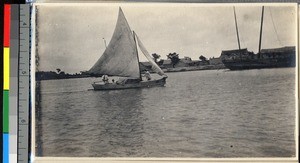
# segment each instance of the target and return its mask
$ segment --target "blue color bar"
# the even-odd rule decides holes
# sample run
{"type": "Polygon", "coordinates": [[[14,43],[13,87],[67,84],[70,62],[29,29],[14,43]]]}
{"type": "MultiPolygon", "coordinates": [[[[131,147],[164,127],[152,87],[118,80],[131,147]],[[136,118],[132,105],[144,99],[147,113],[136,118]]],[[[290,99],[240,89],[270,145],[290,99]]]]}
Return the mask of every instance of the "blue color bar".
{"type": "Polygon", "coordinates": [[[7,133],[3,133],[3,163],[9,163],[9,134],[7,133]]]}

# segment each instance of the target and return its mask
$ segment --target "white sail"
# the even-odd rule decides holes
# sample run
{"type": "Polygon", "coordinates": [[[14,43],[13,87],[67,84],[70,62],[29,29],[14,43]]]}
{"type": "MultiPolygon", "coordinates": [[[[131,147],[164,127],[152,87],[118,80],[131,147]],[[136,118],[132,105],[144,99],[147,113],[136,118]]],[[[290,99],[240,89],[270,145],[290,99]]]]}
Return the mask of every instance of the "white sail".
{"type": "Polygon", "coordinates": [[[159,66],[157,65],[149,54],[148,52],[141,41],[140,40],[138,36],[134,33],[137,39],[139,47],[142,52],[146,57],[149,61],[152,66],[152,69],[157,73],[162,76],[166,76],[159,66]]]}
{"type": "Polygon", "coordinates": [[[128,23],[120,7],[119,9],[119,13],[117,22],[115,30],[111,40],[103,54],[95,64],[89,71],[89,73],[102,75],[107,74],[105,75],[120,76],[138,78],[140,78],[140,72],[137,53],[136,44],[132,33],[128,23]]]}

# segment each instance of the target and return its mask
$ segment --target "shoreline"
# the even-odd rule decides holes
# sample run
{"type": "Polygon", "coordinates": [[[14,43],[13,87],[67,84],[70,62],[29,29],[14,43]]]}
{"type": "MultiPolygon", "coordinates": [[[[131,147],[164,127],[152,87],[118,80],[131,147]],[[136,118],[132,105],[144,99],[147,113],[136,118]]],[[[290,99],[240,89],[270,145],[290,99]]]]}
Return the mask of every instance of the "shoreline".
{"type": "MultiPolygon", "coordinates": [[[[189,71],[197,71],[210,70],[214,70],[225,69],[227,68],[223,65],[204,65],[206,66],[202,66],[184,67],[167,68],[161,69],[166,73],[184,72],[189,71]]],[[[82,75],[73,75],[69,74],[67,75],[55,74],[57,75],[52,74],[52,76],[42,75],[40,74],[44,73],[46,74],[47,72],[36,72],[36,77],[36,81],[49,80],[54,80],[67,79],[82,78],[97,77],[95,76],[91,76],[86,74],[82,75]],[[39,73],[39,75],[37,75],[37,73],[39,73]]],[[[150,73],[155,73],[154,71],[150,71],[150,73]]]]}
{"type": "Polygon", "coordinates": [[[180,72],[191,71],[199,71],[208,70],[212,70],[227,69],[224,65],[206,65],[204,66],[188,67],[181,67],[173,68],[161,69],[166,73],[180,72]]]}
{"type": "MultiPolygon", "coordinates": [[[[175,68],[161,69],[166,73],[171,73],[182,72],[197,71],[214,70],[224,70],[233,71],[231,70],[230,70],[224,66],[217,66],[205,65],[207,66],[191,67],[179,67],[175,68]]],[[[73,75],[75,76],[70,75],[66,76],[58,75],[58,77],[57,78],[53,78],[53,75],[52,78],[44,78],[40,80],[37,79],[39,78],[36,78],[36,81],[51,80],[71,79],[82,78],[97,78],[97,76],[81,75],[73,75]]],[[[150,72],[151,74],[156,72],[150,71],[150,72]]],[[[271,69],[278,69],[276,68],[268,68],[271,69]]],[[[239,71],[245,71],[243,70],[236,70],[239,71]]]]}

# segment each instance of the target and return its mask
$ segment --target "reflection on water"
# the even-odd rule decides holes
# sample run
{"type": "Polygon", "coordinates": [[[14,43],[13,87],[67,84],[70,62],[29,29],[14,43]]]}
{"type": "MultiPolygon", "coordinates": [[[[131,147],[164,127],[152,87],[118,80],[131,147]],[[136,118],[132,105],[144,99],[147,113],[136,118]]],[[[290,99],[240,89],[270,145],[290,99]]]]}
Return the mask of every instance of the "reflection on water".
{"type": "Polygon", "coordinates": [[[96,78],[41,81],[40,106],[36,113],[36,151],[38,156],[124,157],[288,157],[295,156],[295,140],[294,136],[295,126],[295,71],[292,67],[284,69],[272,69],[241,71],[204,71],[177,73],[168,74],[167,86],[147,89],[140,89],[105,91],[91,91],[91,84],[96,78]]]}
{"type": "Polygon", "coordinates": [[[109,153],[113,153],[113,156],[124,155],[126,156],[137,155],[144,141],[142,136],[144,123],[141,103],[142,95],[140,89],[132,89],[134,90],[115,91],[95,92],[96,94],[92,100],[95,100],[97,106],[103,106],[99,107],[97,119],[99,123],[99,130],[98,141],[100,142],[98,147],[102,150],[99,152],[99,156],[110,156],[109,153]]]}
{"type": "MultiPolygon", "coordinates": [[[[124,155],[126,156],[137,155],[139,150],[142,146],[144,140],[142,136],[143,132],[143,124],[144,122],[141,110],[142,109],[141,102],[142,96],[141,89],[135,90],[113,91],[106,91],[102,92],[96,91],[87,91],[89,97],[81,93],[77,94],[77,99],[69,95],[74,93],[68,92],[61,93],[57,96],[52,96],[50,103],[47,106],[54,109],[45,111],[45,108],[41,108],[38,115],[47,115],[48,123],[44,126],[54,126],[46,129],[39,127],[39,130],[51,133],[51,138],[48,134],[44,136],[49,140],[49,144],[44,144],[44,147],[40,147],[43,141],[41,139],[37,139],[40,148],[38,148],[38,155],[43,155],[43,153],[53,152],[57,153],[57,156],[65,156],[65,153],[69,153],[74,157],[86,152],[88,157],[91,153],[95,156],[115,156],[124,155]],[[89,107],[85,106],[86,101],[91,101],[89,107]],[[51,145],[54,148],[48,151],[47,146],[51,145]],[[77,141],[84,138],[83,142],[77,141]],[[94,108],[92,111],[90,107],[94,108]]],[[[41,137],[43,132],[36,133],[41,137]]],[[[38,118],[38,122],[42,122],[42,118],[38,118]]]]}

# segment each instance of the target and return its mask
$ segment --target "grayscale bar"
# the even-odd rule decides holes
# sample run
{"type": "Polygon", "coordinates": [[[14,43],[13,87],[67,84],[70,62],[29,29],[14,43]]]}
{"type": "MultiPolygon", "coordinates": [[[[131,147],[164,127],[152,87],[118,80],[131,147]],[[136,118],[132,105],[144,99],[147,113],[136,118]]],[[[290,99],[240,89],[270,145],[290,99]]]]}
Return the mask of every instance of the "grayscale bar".
{"type": "Polygon", "coordinates": [[[16,163],[17,161],[17,139],[18,123],[17,125],[18,119],[18,87],[18,65],[19,65],[18,61],[19,57],[18,58],[19,50],[19,5],[15,4],[11,4],[11,25],[10,30],[11,28],[10,35],[10,83],[9,104],[9,130],[10,136],[9,145],[10,143],[9,150],[9,159],[11,163],[16,163]]]}
{"type": "Polygon", "coordinates": [[[29,63],[30,53],[30,6],[27,4],[20,4],[20,12],[19,17],[20,15],[19,28],[19,69],[18,73],[19,75],[19,79],[18,108],[19,106],[18,115],[18,163],[29,163],[29,142],[30,138],[29,131],[29,126],[30,122],[29,115],[29,79],[29,69],[30,61],[29,63]]]}

